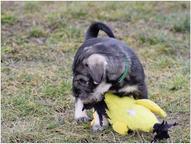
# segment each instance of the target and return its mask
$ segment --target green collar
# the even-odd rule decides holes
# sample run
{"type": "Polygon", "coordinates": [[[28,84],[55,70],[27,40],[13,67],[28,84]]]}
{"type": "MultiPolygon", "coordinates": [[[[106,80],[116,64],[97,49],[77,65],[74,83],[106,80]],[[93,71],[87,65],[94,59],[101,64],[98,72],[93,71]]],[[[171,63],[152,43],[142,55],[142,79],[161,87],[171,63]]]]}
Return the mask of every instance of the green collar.
{"type": "Polygon", "coordinates": [[[125,70],[124,71],[121,75],[118,80],[118,82],[122,82],[124,80],[128,73],[128,62],[126,58],[125,65],[125,70]]]}

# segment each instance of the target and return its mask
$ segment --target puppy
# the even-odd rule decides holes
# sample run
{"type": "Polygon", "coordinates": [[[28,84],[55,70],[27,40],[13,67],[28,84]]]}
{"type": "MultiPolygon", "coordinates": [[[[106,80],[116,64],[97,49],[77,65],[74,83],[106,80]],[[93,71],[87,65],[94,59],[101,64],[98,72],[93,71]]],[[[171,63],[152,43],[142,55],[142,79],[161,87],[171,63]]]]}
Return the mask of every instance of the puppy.
{"type": "Polygon", "coordinates": [[[86,109],[94,108],[95,112],[95,123],[92,127],[93,131],[101,130],[108,125],[107,117],[105,112],[106,106],[104,99],[104,93],[110,91],[116,94],[121,96],[128,95],[132,95],[133,97],[138,99],[147,98],[147,88],[145,82],[145,76],[144,71],[142,65],[133,50],[128,47],[125,43],[121,41],[116,39],[113,33],[110,28],[106,25],[100,22],[96,22],[91,24],[86,33],[85,40],[78,50],[74,58],[73,65],[73,94],[75,98],[75,120],[80,121],[86,121],[90,120],[86,113],[86,109]],[[109,37],[97,38],[99,30],[104,31],[109,37]]]}

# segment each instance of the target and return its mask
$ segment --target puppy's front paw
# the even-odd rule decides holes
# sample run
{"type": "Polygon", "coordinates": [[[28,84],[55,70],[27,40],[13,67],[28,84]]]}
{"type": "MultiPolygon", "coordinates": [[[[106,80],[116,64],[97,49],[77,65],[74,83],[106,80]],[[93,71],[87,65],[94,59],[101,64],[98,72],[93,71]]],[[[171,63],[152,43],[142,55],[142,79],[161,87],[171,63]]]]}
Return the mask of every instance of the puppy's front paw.
{"type": "Polygon", "coordinates": [[[96,124],[92,126],[92,131],[95,132],[101,131],[104,130],[104,127],[100,125],[96,124]]]}
{"type": "Polygon", "coordinates": [[[85,116],[76,118],[74,119],[78,122],[76,123],[87,122],[91,120],[88,116],[85,116]]]}
{"type": "Polygon", "coordinates": [[[94,124],[93,126],[92,124],[92,131],[95,132],[102,131],[108,127],[107,123],[106,125],[102,125],[102,126],[98,124],[94,124]]]}
{"type": "Polygon", "coordinates": [[[93,114],[93,118],[95,118],[91,121],[92,131],[94,132],[101,131],[108,127],[108,123],[109,125],[107,118],[106,117],[102,115],[102,119],[103,117],[102,122],[102,126],[100,120],[100,119],[97,113],[95,111],[93,114]]]}

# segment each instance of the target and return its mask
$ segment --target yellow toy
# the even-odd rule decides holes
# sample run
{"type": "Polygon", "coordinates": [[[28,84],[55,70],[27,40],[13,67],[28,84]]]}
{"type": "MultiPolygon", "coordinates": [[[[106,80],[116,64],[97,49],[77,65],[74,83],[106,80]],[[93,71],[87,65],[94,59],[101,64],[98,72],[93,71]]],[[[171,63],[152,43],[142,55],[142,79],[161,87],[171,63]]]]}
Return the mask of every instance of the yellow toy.
{"type": "Polygon", "coordinates": [[[166,113],[156,104],[150,100],[146,99],[144,99],[136,100],[130,97],[123,97],[121,98],[110,93],[105,94],[105,101],[108,108],[108,110],[106,110],[106,112],[109,118],[109,122],[111,123],[114,130],[118,133],[123,135],[127,134],[127,133],[129,129],[134,130],[140,130],[145,132],[149,132],[153,130],[153,128],[154,124],[159,123],[159,122],[156,117],[153,113],[157,114],[161,117],[166,117],[166,113]]]}
{"type": "MultiPolygon", "coordinates": [[[[128,97],[120,97],[110,93],[106,93],[105,96],[105,100],[104,100],[107,106],[106,112],[110,123],[112,126],[113,130],[122,135],[124,135],[128,134],[128,130],[138,131],[151,132],[156,132],[157,134],[155,137],[154,141],[157,139],[169,138],[168,132],[168,128],[176,124],[170,125],[164,122],[160,124],[154,113],[158,115],[162,118],[166,117],[167,115],[165,111],[161,109],[158,105],[150,100],[146,99],[142,99],[136,100],[134,98],[128,97]]],[[[94,122],[93,120],[92,123],[94,122]]]]}

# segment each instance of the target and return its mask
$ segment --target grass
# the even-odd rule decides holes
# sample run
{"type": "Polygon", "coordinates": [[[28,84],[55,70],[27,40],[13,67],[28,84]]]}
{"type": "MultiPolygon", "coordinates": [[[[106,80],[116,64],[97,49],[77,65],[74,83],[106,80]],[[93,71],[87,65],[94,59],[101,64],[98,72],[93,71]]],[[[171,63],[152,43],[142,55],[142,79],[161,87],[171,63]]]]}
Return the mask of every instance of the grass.
{"type": "Polygon", "coordinates": [[[13,25],[17,20],[15,16],[7,14],[8,15],[3,15],[2,13],[1,22],[2,24],[6,24],[13,25]]]}
{"type": "Polygon", "coordinates": [[[126,136],[121,136],[114,132],[110,127],[102,132],[92,133],[90,127],[90,123],[78,124],[74,121],[74,99],[71,91],[72,75],[71,68],[74,55],[76,51],[83,41],[84,37],[84,33],[90,23],[97,20],[107,23],[113,30],[117,38],[126,42],[129,46],[133,48],[141,60],[145,70],[149,94],[149,98],[159,104],[168,114],[167,121],[172,122],[176,121],[178,125],[170,131],[171,139],[163,142],[182,143],[189,143],[190,139],[190,98],[189,100],[190,58],[189,52],[190,44],[190,18],[189,11],[190,7],[189,2],[2,2],[1,26],[1,90],[2,94],[1,99],[1,141],[6,143],[37,142],[74,142],[103,142],[107,143],[124,142],[150,142],[152,138],[152,133],[140,133],[141,137],[135,132],[126,136]]]}
{"type": "Polygon", "coordinates": [[[42,28],[37,27],[33,27],[33,29],[32,27],[29,33],[29,37],[36,37],[34,38],[44,37],[45,35],[44,30],[43,32],[42,28]]]}

